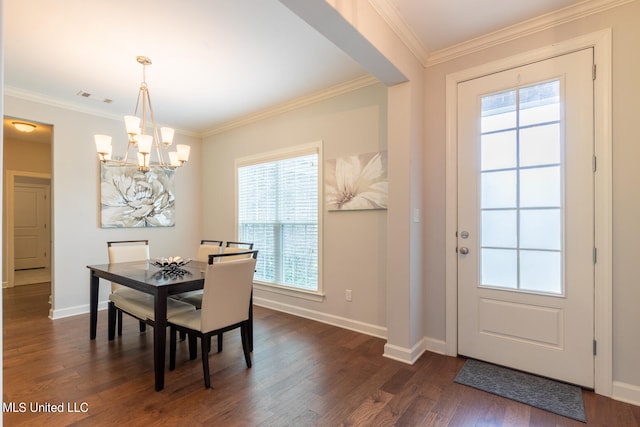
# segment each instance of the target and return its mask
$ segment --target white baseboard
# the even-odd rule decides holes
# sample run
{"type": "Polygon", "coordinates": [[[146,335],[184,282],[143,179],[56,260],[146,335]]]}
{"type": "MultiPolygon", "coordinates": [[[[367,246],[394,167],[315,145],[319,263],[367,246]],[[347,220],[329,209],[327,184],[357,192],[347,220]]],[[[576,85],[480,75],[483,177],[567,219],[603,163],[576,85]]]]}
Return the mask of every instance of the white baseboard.
{"type": "MultiPolygon", "coordinates": [[[[77,315],[89,313],[89,304],[85,304],[81,305],[67,308],[54,310],[50,310],[49,317],[54,320],[77,315]]],[[[98,303],[98,311],[107,309],[107,301],[103,301],[98,303]]]]}
{"type": "Polygon", "coordinates": [[[417,343],[411,348],[407,348],[401,347],[387,343],[385,346],[384,357],[388,358],[409,364],[414,364],[425,351],[446,355],[445,348],[446,350],[446,344],[444,341],[432,339],[432,338],[425,337],[417,343]]]}
{"type": "Polygon", "coordinates": [[[431,352],[443,355],[448,355],[447,353],[447,349],[446,342],[442,340],[438,340],[431,338],[425,338],[426,344],[426,350],[430,351],[431,352]]]}
{"type": "MultiPolygon", "coordinates": [[[[316,321],[340,327],[383,339],[387,339],[387,328],[362,322],[313,310],[306,309],[291,305],[278,302],[264,298],[254,297],[254,304],[260,306],[294,315],[316,321]]],[[[409,364],[413,364],[426,351],[446,355],[446,342],[426,337],[411,348],[406,348],[393,345],[389,343],[385,344],[383,356],[398,361],[409,364]]]]}
{"type": "Polygon", "coordinates": [[[613,392],[611,398],[627,403],[634,404],[632,405],[640,406],[640,386],[633,385],[616,381],[613,381],[613,392]]]}
{"type": "Polygon", "coordinates": [[[271,300],[254,296],[253,302],[255,305],[294,315],[323,323],[329,324],[379,338],[386,339],[387,329],[383,327],[350,319],[321,312],[278,302],[271,300]]]}
{"type": "Polygon", "coordinates": [[[426,350],[423,344],[425,339],[423,339],[412,348],[408,348],[402,347],[387,343],[384,347],[384,351],[383,356],[387,358],[408,364],[413,364],[420,356],[426,350]]]}

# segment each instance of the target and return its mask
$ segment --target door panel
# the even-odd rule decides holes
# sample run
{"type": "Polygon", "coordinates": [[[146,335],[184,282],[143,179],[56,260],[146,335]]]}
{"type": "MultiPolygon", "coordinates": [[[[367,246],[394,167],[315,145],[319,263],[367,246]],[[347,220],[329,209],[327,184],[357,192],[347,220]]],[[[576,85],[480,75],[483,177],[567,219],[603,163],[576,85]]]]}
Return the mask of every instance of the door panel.
{"type": "Polygon", "coordinates": [[[592,49],[580,51],[461,83],[458,87],[458,272],[459,354],[593,388],[594,243],[593,112],[592,49]]]}
{"type": "Polygon", "coordinates": [[[16,184],[14,194],[14,251],[15,263],[13,267],[17,270],[24,269],[43,268],[49,266],[48,248],[49,244],[47,194],[49,189],[45,186],[20,184],[16,184]]]}

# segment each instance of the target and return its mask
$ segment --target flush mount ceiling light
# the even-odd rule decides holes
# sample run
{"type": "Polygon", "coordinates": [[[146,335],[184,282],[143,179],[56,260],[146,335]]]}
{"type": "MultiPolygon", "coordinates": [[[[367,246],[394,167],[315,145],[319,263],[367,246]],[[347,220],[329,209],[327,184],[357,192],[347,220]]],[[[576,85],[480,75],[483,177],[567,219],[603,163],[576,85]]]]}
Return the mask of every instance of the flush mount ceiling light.
{"type": "Polygon", "coordinates": [[[20,122],[12,122],[12,123],[16,129],[22,132],[24,132],[29,133],[34,131],[36,127],[36,125],[30,123],[20,122]]]}
{"type": "Polygon", "coordinates": [[[100,159],[104,164],[123,166],[136,166],[140,171],[147,172],[151,166],[174,169],[183,165],[189,159],[190,145],[176,145],[176,151],[168,152],[173,141],[174,129],[166,127],[161,128],[159,134],[156,125],[147,84],[145,71],[147,66],[153,64],[149,58],[140,55],[135,60],[143,66],[143,80],[140,85],[134,115],[124,117],[128,140],[127,149],[123,157],[119,159],[112,159],[111,135],[94,135],[96,147],[100,159]],[[137,149],[137,161],[128,160],[129,151],[133,148],[137,149]],[[138,117],[138,109],[141,103],[141,117],[138,117]],[[149,124],[151,128],[147,129],[149,124]]]}

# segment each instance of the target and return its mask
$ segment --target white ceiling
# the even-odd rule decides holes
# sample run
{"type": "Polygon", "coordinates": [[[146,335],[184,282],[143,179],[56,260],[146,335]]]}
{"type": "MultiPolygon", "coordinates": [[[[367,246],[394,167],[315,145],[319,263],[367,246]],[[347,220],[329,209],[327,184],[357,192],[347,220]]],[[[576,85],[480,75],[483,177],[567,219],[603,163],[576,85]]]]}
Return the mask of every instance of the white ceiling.
{"type": "MultiPolygon", "coordinates": [[[[5,92],[40,99],[89,111],[120,116],[133,113],[139,84],[142,79],[142,68],[134,59],[139,55],[150,57],[154,64],[147,69],[147,79],[157,123],[200,134],[224,123],[367,75],[364,69],[277,0],[182,0],[4,0],[4,26],[5,92]],[[92,93],[89,99],[76,95],[80,91],[92,93]],[[111,104],[99,102],[103,98],[113,99],[111,104]]],[[[520,22],[577,3],[581,0],[530,0],[524,1],[478,0],[369,0],[392,11],[400,25],[409,27],[426,55],[520,22]]]]}

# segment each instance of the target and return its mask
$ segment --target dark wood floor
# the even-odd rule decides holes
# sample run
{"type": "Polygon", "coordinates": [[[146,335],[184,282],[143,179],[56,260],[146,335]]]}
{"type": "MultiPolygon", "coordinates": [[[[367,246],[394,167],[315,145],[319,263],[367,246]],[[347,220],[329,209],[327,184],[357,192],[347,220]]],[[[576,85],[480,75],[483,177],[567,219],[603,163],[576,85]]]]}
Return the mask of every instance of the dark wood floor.
{"type": "MultiPolygon", "coordinates": [[[[4,412],[4,425],[91,426],[117,425],[164,426],[201,425],[236,426],[580,426],[584,424],[452,382],[465,360],[428,353],[412,366],[382,357],[384,341],[354,332],[258,307],[255,308],[255,345],[252,369],[245,369],[238,332],[226,333],[224,352],[210,355],[213,389],[204,389],[200,359],[189,362],[186,342],[180,343],[176,371],[167,371],[164,391],[154,392],[152,359],[152,333],[139,334],[137,322],[126,317],[123,337],[111,342],[107,341],[106,312],[99,313],[97,340],[88,339],[88,314],[52,321],[47,318],[49,285],[41,284],[4,289],[3,371],[5,411],[12,401],[17,411],[23,402],[27,412],[4,412]],[[30,405],[47,405],[51,408],[63,405],[64,413],[31,412],[30,405]]],[[[640,426],[640,408],[584,391],[588,426],[640,426]]]]}

